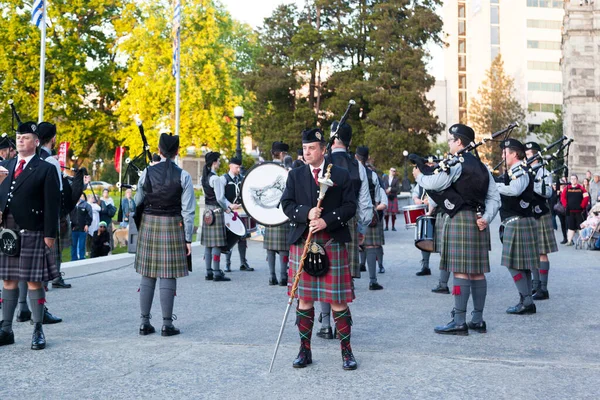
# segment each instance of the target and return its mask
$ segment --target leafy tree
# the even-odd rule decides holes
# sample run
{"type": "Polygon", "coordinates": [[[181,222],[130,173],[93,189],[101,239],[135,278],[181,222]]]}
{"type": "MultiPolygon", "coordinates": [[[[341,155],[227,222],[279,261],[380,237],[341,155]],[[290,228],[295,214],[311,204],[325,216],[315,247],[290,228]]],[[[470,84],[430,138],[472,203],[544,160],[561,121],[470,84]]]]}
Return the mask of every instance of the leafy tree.
{"type": "Polygon", "coordinates": [[[563,133],[563,121],[562,110],[555,110],[555,119],[549,119],[543,122],[540,126],[535,129],[534,133],[541,139],[540,142],[541,145],[546,145],[554,142],[564,136],[563,133]]]}

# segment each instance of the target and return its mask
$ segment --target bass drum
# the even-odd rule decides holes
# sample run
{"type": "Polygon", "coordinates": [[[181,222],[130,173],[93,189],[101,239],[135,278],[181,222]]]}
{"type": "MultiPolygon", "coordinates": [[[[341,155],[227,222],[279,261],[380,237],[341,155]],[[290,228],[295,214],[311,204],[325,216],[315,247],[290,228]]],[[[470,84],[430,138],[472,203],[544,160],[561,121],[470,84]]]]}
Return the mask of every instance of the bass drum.
{"type": "Polygon", "coordinates": [[[242,182],[241,195],[243,206],[247,214],[256,220],[259,224],[267,226],[276,226],[281,225],[289,221],[288,217],[284,213],[280,201],[286,186],[288,171],[282,165],[271,162],[267,162],[256,166],[249,170],[242,182]]]}

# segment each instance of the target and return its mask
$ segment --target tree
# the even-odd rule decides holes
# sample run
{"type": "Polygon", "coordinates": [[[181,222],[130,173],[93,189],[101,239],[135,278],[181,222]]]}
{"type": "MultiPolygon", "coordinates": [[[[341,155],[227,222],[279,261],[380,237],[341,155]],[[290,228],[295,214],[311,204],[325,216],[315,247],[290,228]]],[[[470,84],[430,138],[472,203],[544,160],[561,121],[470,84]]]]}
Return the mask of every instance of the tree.
{"type": "MultiPolygon", "coordinates": [[[[521,140],[525,138],[526,131],[525,120],[525,111],[519,102],[514,96],[514,80],[507,75],[504,70],[504,65],[500,53],[494,60],[490,68],[486,73],[486,78],[478,90],[478,97],[471,99],[469,110],[469,120],[476,133],[476,139],[479,140],[505,128],[512,122],[517,122],[522,126],[514,130],[511,136],[521,140]]],[[[483,161],[488,163],[492,167],[496,165],[502,160],[501,151],[498,143],[493,141],[481,147],[480,153],[483,161]]]]}
{"type": "Polygon", "coordinates": [[[555,119],[549,119],[543,122],[540,126],[536,128],[534,132],[540,139],[540,145],[546,145],[554,142],[559,139],[563,137],[563,121],[562,110],[555,110],[555,119]]]}

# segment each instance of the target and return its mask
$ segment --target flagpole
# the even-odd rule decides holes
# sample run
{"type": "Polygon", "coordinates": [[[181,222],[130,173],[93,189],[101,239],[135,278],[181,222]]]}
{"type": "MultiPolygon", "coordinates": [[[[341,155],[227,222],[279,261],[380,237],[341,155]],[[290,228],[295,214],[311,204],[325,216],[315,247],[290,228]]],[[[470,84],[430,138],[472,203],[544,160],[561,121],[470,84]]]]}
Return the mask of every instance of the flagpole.
{"type": "Polygon", "coordinates": [[[180,28],[178,28],[176,33],[177,37],[176,60],[176,99],[175,122],[175,135],[179,135],[180,113],[180,50],[181,46],[180,35],[180,28]]]}
{"type": "Polygon", "coordinates": [[[119,182],[122,183],[122,165],[123,161],[124,151],[120,145],[118,149],[119,151],[120,156],[119,159],[119,182]]]}
{"type": "Polygon", "coordinates": [[[45,76],[45,63],[46,41],[46,18],[47,16],[46,3],[44,0],[43,7],[43,14],[41,24],[41,39],[40,62],[40,73],[39,96],[38,119],[38,124],[44,120],[44,98],[45,76]]]}

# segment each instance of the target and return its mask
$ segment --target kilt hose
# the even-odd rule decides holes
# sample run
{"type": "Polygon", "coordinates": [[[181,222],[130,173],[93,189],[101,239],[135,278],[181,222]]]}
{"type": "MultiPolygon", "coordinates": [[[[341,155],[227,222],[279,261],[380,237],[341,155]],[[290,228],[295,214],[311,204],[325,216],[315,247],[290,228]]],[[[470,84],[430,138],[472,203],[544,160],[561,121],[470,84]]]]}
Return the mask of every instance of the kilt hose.
{"type": "Polygon", "coordinates": [[[135,266],[136,272],[146,277],[155,278],[178,278],[188,275],[188,269],[186,253],[187,252],[183,224],[183,220],[181,216],[159,216],[147,214],[143,214],[141,225],[138,233],[137,250],[135,260],[135,266]]]}
{"type": "Polygon", "coordinates": [[[385,211],[385,215],[395,215],[399,213],[398,199],[397,197],[393,197],[393,198],[388,197],[388,206],[386,210],[385,211]]]}
{"type": "Polygon", "coordinates": [[[521,270],[530,270],[539,268],[539,255],[538,234],[536,222],[532,216],[528,218],[523,218],[507,223],[504,228],[503,245],[501,265],[512,269],[521,270]]]}
{"type": "Polygon", "coordinates": [[[373,227],[368,227],[365,235],[365,239],[363,245],[364,247],[371,246],[383,246],[385,243],[384,233],[383,226],[383,221],[378,221],[377,225],[373,227]]]}
{"type": "MultiPolygon", "coordinates": [[[[7,256],[0,252],[0,279],[5,280],[16,280],[28,282],[45,282],[53,280],[59,276],[55,260],[55,251],[47,246],[44,241],[44,232],[24,230],[20,233],[21,237],[21,248],[19,256],[13,257],[7,256]]],[[[20,229],[16,223],[11,213],[3,216],[5,228],[19,231],[20,229]]]]}
{"type": "Polygon", "coordinates": [[[440,269],[454,273],[473,274],[481,274],[490,272],[489,257],[488,250],[489,252],[490,241],[489,228],[481,232],[476,223],[477,216],[475,211],[460,211],[452,218],[448,215],[444,215],[443,220],[444,220],[441,238],[441,252],[440,269]]]}
{"type": "Polygon", "coordinates": [[[540,217],[537,221],[537,231],[539,243],[539,250],[540,254],[547,254],[559,251],[558,250],[554,230],[552,223],[552,218],[550,212],[540,217]]]}
{"type": "Polygon", "coordinates": [[[444,222],[445,218],[444,217],[446,214],[442,212],[437,212],[435,220],[434,239],[434,253],[440,253],[442,246],[442,241],[444,222]]]}
{"type": "Polygon", "coordinates": [[[213,210],[214,216],[214,221],[212,225],[208,226],[202,220],[201,240],[201,244],[205,247],[220,247],[225,246],[227,242],[226,235],[226,230],[224,220],[223,210],[221,207],[213,205],[206,205],[206,209],[213,210]]]}
{"type": "MultiPolygon", "coordinates": [[[[322,277],[314,277],[308,274],[304,271],[301,273],[296,294],[296,298],[306,301],[316,302],[317,301],[329,303],[350,303],[355,298],[352,278],[348,265],[348,257],[346,248],[343,243],[333,242],[325,247],[330,265],[328,273],[322,277]]],[[[290,247],[290,266],[288,272],[288,295],[289,297],[294,280],[297,269],[298,270],[304,247],[305,240],[301,239],[295,244],[290,247]]],[[[330,239],[330,235],[325,232],[320,231],[313,235],[313,240],[324,247],[330,239]]]]}
{"type": "Polygon", "coordinates": [[[269,227],[265,227],[265,232],[263,244],[263,248],[267,250],[278,251],[289,251],[290,246],[287,243],[287,236],[291,229],[289,222],[285,222],[284,224],[276,226],[269,227]]]}
{"type": "Polygon", "coordinates": [[[346,243],[346,247],[348,255],[348,262],[352,278],[360,278],[361,274],[360,269],[359,253],[358,242],[358,234],[356,217],[352,217],[348,222],[348,226],[350,231],[351,238],[351,242],[346,243]]]}

